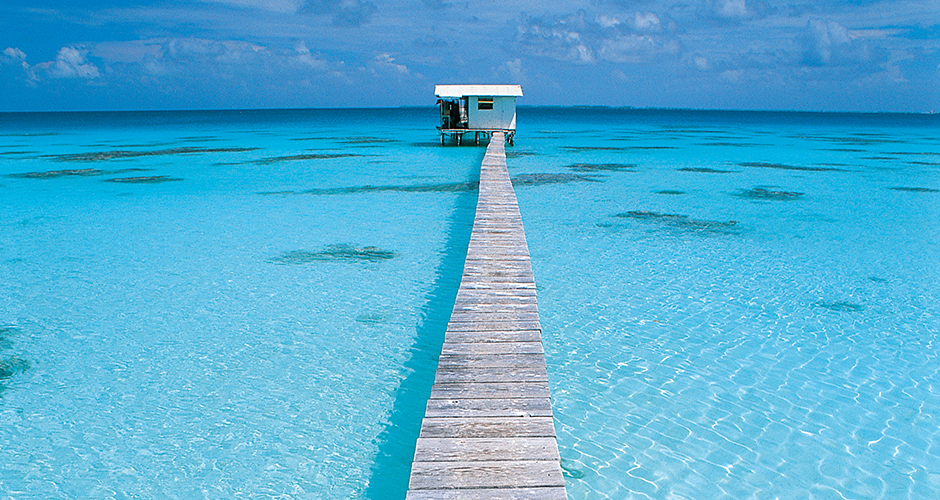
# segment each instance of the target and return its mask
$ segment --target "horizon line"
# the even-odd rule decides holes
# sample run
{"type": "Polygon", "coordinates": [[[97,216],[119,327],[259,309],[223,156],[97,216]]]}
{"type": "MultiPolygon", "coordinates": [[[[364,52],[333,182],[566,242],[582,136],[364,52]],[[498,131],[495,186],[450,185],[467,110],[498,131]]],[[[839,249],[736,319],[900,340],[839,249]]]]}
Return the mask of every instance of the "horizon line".
{"type": "MultiPolygon", "coordinates": [[[[257,111],[321,111],[344,110],[385,110],[435,108],[436,104],[427,105],[409,105],[377,107],[373,106],[329,107],[276,107],[266,108],[262,107],[252,108],[194,108],[172,109],[161,108],[143,109],[62,110],[0,110],[0,114],[74,114],[87,113],[165,113],[188,112],[234,112],[257,111]]],[[[518,109],[556,108],[567,109],[595,109],[652,111],[731,112],[772,113],[840,114],[876,115],[881,114],[920,115],[930,116],[939,114],[937,110],[923,111],[863,111],[829,110],[773,109],[698,108],[684,107],[665,107],[649,106],[645,107],[604,105],[537,105],[519,104],[518,109]]]]}

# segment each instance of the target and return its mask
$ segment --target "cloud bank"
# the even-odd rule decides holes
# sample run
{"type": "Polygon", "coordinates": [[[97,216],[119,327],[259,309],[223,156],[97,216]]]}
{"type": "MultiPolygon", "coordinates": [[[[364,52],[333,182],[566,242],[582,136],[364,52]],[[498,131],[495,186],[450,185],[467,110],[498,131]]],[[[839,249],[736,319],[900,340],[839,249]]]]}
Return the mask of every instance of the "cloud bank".
{"type": "Polygon", "coordinates": [[[526,104],[589,104],[713,108],[903,110],[940,110],[940,7],[926,0],[813,3],[779,0],[592,0],[577,1],[485,0],[475,3],[438,0],[390,0],[380,3],[364,0],[203,0],[199,3],[166,0],[158,6],[94,8],[79,5],[44,11],[33,0],[23,0],[22,5],[0,7],[0,19],[21,19],[19,24],[0,20],[8,45],[0,57],[0,82],[15,103],[28,103],[27,95],[47,94],[44,102],[55,102],[56,95],[84,96],[67,102],[115,101],[113,107],[252,107],[426,104],[435,83],[458,82],[504,83],[526,81],[526,104]]]}

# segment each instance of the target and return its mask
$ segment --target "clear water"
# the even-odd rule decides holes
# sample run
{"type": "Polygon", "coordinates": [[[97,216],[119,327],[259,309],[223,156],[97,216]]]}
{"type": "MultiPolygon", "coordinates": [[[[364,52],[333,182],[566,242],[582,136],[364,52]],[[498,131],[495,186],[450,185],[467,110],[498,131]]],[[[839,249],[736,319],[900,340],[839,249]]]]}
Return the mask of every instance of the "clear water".
{"type": "MultiPolygon", "coordinates": [[[[242,497],[402,499],[415,438],[468,240],[482,148],[437,146],[433,109],[0,115],[0,487],[0,496],[17,498],[242,497]]],[[[570,498],[936,498],[940,485],[940,306],[940,118],[914,115],[842,115],[529,108],[520,110],[517,146],[508,150],[536,274],[559,443],[570,498]]]]}

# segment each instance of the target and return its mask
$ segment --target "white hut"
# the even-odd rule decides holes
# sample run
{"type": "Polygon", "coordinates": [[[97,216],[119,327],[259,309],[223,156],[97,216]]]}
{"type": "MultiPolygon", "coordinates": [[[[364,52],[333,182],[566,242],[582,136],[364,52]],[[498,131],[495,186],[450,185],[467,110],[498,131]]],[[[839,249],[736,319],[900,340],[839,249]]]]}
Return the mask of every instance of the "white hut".
{"type": "Polygon", "coordinates": [[[476,144],[481,136],[485,138],[497,131],[504,132],[508,143],[513,144],[516,125],[516,98],[523,95],[521,85],[435,85],[435,93],[441,108],[441,124],[437,127],[441,135],[441,143],[444,144],[447,137],[454,138],[459,145],[464,134],[473,133],[476,144]]]}

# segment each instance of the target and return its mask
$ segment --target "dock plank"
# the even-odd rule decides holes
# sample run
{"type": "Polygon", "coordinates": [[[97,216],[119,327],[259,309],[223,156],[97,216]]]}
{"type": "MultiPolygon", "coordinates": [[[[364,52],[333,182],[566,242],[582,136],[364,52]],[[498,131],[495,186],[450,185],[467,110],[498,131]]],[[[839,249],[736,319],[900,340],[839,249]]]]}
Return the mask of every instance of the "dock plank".
{"type": "Polygon", "coordinates": [[[430,397],[434,399],[469,399],[478,398],[482,399],[503,398],[525,398],[550,397],[549,388],[546,375],[546,380],[541,381],[509,382],[491,382],[487,381],[471,382],[435,383],[432,388],[430,397]]]}
{"type": "Polygon", "coordinates": [[[555,440],[550,437],[534,438],[418,438],[415,457],[420,457],[419,461],[480,461],[503,460],[560,460],[555,440]]]}
{"type": "Polygon", "coordinates": [[[560,487],[512,488],[486,488],[452,489],[409,490],[405,500],[567,500],[566,489],[560,487]]]}
{"type": "Polygon", "coordinates": [[[413,462],[410,489],[461,488],[480,488],[485,487],[496,488],[503,487],[564,486],[564,479],[559,461],[553,460],[540,461],[527,460],[523,461],[490,461],[480,462],[476,461],[458,462],[413,462]]]}
{"type": "Polygon", "coordinates": [[[425,418],[481,417],[553,417],[550,401],[546,398],[519,398],[517,399],[432,399],[428,401],[425,418]]]}

